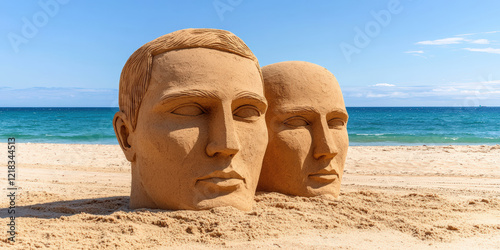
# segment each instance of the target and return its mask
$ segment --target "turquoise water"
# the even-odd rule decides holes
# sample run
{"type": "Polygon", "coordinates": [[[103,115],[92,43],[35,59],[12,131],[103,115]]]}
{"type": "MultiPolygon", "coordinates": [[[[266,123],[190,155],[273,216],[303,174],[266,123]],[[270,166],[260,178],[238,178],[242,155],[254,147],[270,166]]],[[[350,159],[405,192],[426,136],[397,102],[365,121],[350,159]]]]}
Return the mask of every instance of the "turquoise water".
{"type": "Polygon", "coordinates": [[[395,107],[387,108],[380,108],[348,108],[348,112],[350,116],[348,126],[350,145],[409,145],[476,144],[500,144],[500,107],[409,107],[399,108],[395,107]]]}
{"type": "MultiPolygon", "coordinates": [[[[425,107],[383,108],[376,107],[360,108],[347,108],[350,116],[348,126],[350,145],[399,145],[488,144],[500,144],[500,107],[483,107],[479,108],[467,107],[458,108],[446,107],[425,107]]],[[[112,118],[119,108],[0,108],[0,142],[6,142],[8,137],[15,137],[17,142],[60,143],[71,144],[75,143],[92,144],[117,144],[112,125],[112,118]]]]}
{"type": "Polygon", "coordinates": [[[53,143],[76,144],[117,144],[112,123],[112,119],[119,108],[0,108],[0,142],[5,142],[8,137],[15,137],[18,143],[32,142],[37,143],[53,143]]]}

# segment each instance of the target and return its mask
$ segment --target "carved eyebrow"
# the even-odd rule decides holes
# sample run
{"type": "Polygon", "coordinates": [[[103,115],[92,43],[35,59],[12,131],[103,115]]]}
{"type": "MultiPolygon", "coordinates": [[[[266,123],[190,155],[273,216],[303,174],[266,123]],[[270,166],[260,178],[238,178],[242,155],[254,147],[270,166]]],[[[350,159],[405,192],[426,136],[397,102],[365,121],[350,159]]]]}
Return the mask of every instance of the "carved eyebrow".
{"type": "Polygon", "coordinates": [[[236,94],[236,99],[253,99],[262,103],[266,105],[267,107],[267,102],[265,98],[262,96],[252,92],[246,91],[242,91],[236,94]]]}
{"type": "Polygon", "coordinates": [[[192,89],[190,90],[184,90],[179,92],[168,94],[165,95],[160,98],[160,103],[163,103],[171,101],[178,99],[185,98],[199,97],[204,98],[218,98],[218,95],[213,92],[204,90],[192,89]]]}
{"type": "MultiPolygon", "coordinates": [[[[169,94],[163,95],[158,103],[159,106],[166,104],[166,103],[180,99],[191,98],[196,97],[200,98],[215,99],[220,99],[220,96],[216,93],[212,91],[203,90],[197,89],[188,89],[190,90],[185,90],[169,94]]],[[[267,109],[267,102],[265,98],[255,93],[247,91],[242,91],[236,94],[235,99],[251,99],[258,102],[262,107],[260,108],[267,109]]]]}
{"type": "Polygon", "coordinates": [[[319,113],[319,112],[316,108],[312,107],[295,107],[287,109],[286,108],[281,110],[281,112],[286,113],[319,113]]]}
{"type": "MultiPolygon", "coordinates": [[[[320,113],[316,108],[312,107],[292,107],[294,108],[286,109],[281,109],[280,112],[283,113],[320,113]]],[[[334,114],[339,115],[346,120],[348,120],[348,116],[349,117],[346,110],[342,109],[334,109],[331,111],[327,113],[330,114],[334,114]]]]}
{"type": "Polygon", "coordinates": [[[343,119],[347,122],[347,121],[349,118],[349,116],[346,110],[342,109],[336,109],[332,111],[331,110],[330,114],[334,114],[342,116],[343,119]]]}

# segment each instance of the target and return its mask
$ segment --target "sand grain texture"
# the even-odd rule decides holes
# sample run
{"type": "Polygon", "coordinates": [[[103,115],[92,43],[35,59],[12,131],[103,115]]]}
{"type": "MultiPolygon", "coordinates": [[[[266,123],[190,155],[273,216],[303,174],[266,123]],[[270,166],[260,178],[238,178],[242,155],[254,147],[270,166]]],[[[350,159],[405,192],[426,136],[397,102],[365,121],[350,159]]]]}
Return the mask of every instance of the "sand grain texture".
{"type": "MultiPolygon", "coordinates": [[[[347,249],[374,248],[406,248],[417,249],[456,248],[497,249],[500,244],[500,146],[484,146],[350,147],[348,155],[340,199],[325,196],[312,198],[289,196],[276,193],[257,193],[253,211],[245,212],[229,207],[218,208],[202,211],[167,211],[151,209],[132,210],[128,208],[130,185],[130,171],[127,162],[118,146],[90,145],[18,144],[17,151],[19,188],[16,215],[17,235],[15,244],[6,241],[8,198],[3,194],[0,224],[5,226],[0,242],[0,248],[24,249],[29,248],[59,248],[68,249],[91,248],[127,248],[134,249],[167,247],[180,248],[304,248],[329,249],[336,247],[347,249]]],[[[6,184],[6,172],[0,179],[6,184]]],[[[6,152],[1,152],[0,157],[6,159],[6,152]]],[[[0,148],[6,148],[6,144],[0,144],[0,148]]]]}

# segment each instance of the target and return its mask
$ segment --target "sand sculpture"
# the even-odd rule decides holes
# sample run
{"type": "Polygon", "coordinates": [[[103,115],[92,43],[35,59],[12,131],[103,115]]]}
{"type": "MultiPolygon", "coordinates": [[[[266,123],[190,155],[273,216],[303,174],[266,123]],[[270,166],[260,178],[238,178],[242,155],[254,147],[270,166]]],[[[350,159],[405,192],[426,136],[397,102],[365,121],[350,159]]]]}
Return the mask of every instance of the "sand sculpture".
{"type": "Polygon", "coordinates": [[[258,190],[279,192],[287,194],[302,196],[314,196],[326,194],[338,197],[348,146],[348,136],[346,127],[348,116],[339,84],[333,74],[323,67],[307,62],[291,61],[272,64],[262,68],[265,86],[265,93],[269,106],[266,116],[269,136],[269,144],[265,156],[258,186],[258,190]]]}
{"type": "Polygon", "coordinates": [[[132,185],[130,201],[130,208],[190,209],[194,210],[207,209],[220,206],[232,206],[242,210],[251,210],[268,139],[265,118],[267,106],[263,90],[262,74],[257,59],[243,41],[228,31],[209,29],[186,29],[164,35],[144,45],[132,54],[124,66],[120,79],[119,98],[120,111],[116,113],[113,123],[119,143],[127,159],[132,164],[132,185]]]}

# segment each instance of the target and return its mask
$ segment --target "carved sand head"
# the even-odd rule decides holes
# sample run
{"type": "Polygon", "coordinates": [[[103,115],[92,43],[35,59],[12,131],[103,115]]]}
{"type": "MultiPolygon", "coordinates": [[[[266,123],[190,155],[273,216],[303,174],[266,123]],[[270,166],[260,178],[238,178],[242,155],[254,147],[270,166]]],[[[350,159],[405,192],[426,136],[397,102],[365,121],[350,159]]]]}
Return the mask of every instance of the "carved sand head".
{"type": "Polygon", "coordinates": [[[227,31],[207,29],[188,29],[165,35],[143,46],[131,56],[124,68],[120,82],[120,111],[115,115],[114,126],[120,144],[128,160],[132,162],[132,186],[130,204],[132,208],[190,209],[196,210],[222,206],[232,206],[242,210],[251,210],[268,138],[264,114],[268,106],[263,91],[262,77],[257,60],[243,42],[233,34],[227,31]],[[140,60],[152,60],[145,63],[140,60]]]}
{"type": "Polygon", "coordinates": [[[274,191],[292,195],[307,196],[313,196],[327,194],[338,197],[340,190],[340,185],[349,142],[346,126],[348,117],[339,85],[334,75],[324,68],[308,62],[291,61],[272,64],[262,68],[264,79],[266,96],[269,106],[266,117],[269,134],[269,143],[264,160],[259,182],[258,189],[265,191],[274,191]]]}

